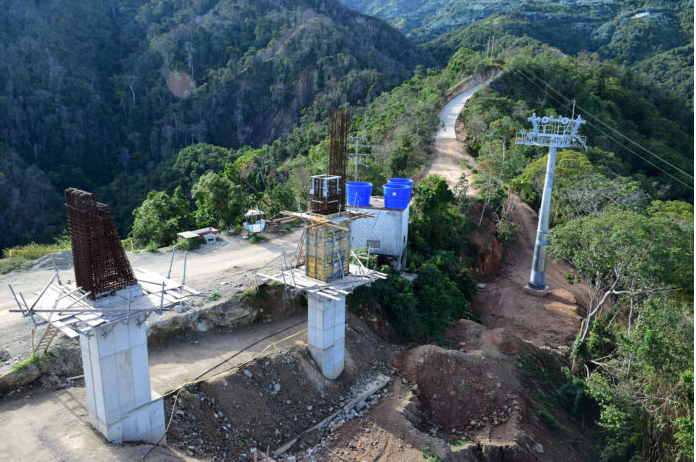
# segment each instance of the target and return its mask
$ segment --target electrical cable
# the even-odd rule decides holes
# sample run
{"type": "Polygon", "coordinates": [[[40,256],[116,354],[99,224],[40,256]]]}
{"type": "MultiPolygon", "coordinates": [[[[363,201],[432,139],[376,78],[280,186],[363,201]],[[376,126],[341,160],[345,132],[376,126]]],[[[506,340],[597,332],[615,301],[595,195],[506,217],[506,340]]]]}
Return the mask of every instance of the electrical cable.
{"type": "MultiPolygon", "coordinates": [[[[154,448],[158,446],[165,437],[173,418],[180,393],[184,390],[185,387],[202,381],[202,377],[218,367],[226,363],[243,352],[263,341],[280,333],[304,323],[304,320],[280,330],[272,334],[266,336],[248,345],[242,349],[199,375],[194,379],[184,383],[172,390],[162,395],[163,398],[176,392],[169,419],[164,433],[157,443],[151,447],[143,456],[141,461],[144,461],[154,448]]],[[[206,379],[204,380],[209,380],[227,372],[232,369],[241,367],[251,362],[271,347],[283,342],[306,331],[307,327],[289,336],[268,345],[256,355],[252,358],[227,370],[206,379]]]]}
{"type": "MultiPolygon", "coordinates": [[[[593,123],[586,121],[588,125],[594,128],[628,151],[683,185],[693,191],[693,187],[671,174],[625,145],[593,123]]],[[[552,95],[548,93],[547,89],[552,89],[556,93],[560,94],[557,90],[553,89],[550,85],[546,84],[547,90],[541,86],[525,73],[525,71],[533,75],[536,79],[541,80],[540,78],[535,76],[532,72],[528,70],[521,64],[515,64],[520,67],[517,69],[522,76],[542,91],[546,92],[553,100],[562,105],[567,106],[570,101],[565,103],[552,95]]],[[[585,114],[597,120],[600,120],[589,112],[585,114]]],[[[669,164],[670,163],[661,158],[660,159],[669,164]]],[[[579,106],[575,106],[579,109],[579,106]]]]}
{"type": "MultiPolygon", "coordinates": [[[[605,122],[580,106],[576,103],[575,107],[585,114],[591,117],[604,126],[615,133],[636,146],[651,155],[655,157],[676,170],[692,179],[695,179],[691,174],[685,171],[644,147],[605,122]]],[[[561,97],[567,100],[566,105],[570,105],[571,100],[557,90],[552,86],[545,82],[546,86],[561,97]]],[[[526,66],[518,63],[519,66],[522,67],[537,80],[541,80],[533,71],[526,66]]],[[[623,145],[621,145],[627,149],[630,149],[623,145]]]]}
{"type": "MultiPolygon", "coordinates": [[[[552,99],[562,105],[569,106],[572,101],[552,86],[545,82],[524,65],[517,63],[520,74],[542,91],[546,92],[552,99]],[[566,100],[565,103],[547,92],[548,88],[566,100]],[[546,88],[542,88],[539,84],[535,82],[532,78],[537,80],[543,82],[546,88]]],[[[594,124],[587,121],[588,125],[593,127],[625,149],[666,174],[693,190],[690,186],[683,182],[642,156],[610,135],[594,124]]],[[[613,131],[625,138],[627,137],[588,111],[584,111],[577,103],[575,107],[580,110],[588,116],[596,120],[613,131]]],[[[641,146],[641,148],[665,163],[669,165],[693,180],[694,177],[669,162],[658,155],[651,152],[641,146]]]]}

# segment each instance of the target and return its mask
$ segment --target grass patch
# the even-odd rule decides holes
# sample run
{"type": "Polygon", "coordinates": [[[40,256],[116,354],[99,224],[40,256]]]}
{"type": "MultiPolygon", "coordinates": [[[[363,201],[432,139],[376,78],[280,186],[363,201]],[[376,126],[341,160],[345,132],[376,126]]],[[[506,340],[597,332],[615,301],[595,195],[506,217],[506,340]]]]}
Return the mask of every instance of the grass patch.
{"type": "Polygon", "coordinates": [[[0,274],[6,274],[12,271],[21,267],[26,261],[21,259],[15,258],[4,258],[0,260],[0,274]]]}
{"type": "Polygon", "coordinates": [[[253,234],[249,237],[248,241],[253,244],[255,244],[263,241],[268,240],[268,238],[262,235],[258,234],[253,234]]]}
{"type": "Polygon", "coordinates": [[[19,372],[25,369],[51,355],[51,351],[48,351],[44,353],[40,353],[32,352],[30,357],[12,366],[12,372],[15,373],[19,372]]]}
{"type": "Polygon", "coordinates": [[[68,235],[63,235],[51,244],[42,244],[33,242],[25,245],[16,246],[2,251],[2,258],[0,258],[0,274],[6,274],[17,269],[27,269],[32,266],[31,262],[46,255],[71,248],[71,243],[68,235]]]}
{"type": "Polygon", "coordinates": [[[259,298],[263,300],[267,299],[268,295],[261,289],[256,287],[252,287],[236,295],[237,300],[241,302],[245,303],[249,302],[255,298],[259,298]]]}
{"type": "Polygon", "coordinates": [[[463,438],[455,438],[451,440],[448,443],[451,448],[458,449],[460,449],[464,447],[468,444],[472,442],[463,438]]]}
{"type": "Polygon", "coordinates": [[[434,452],[431,447],[427,447],[423,449],[422,450],[422,462],[444,462],[444,460],[436,454],[434,452]]]}
{"type": "Polygon", "coordinates": [[[543,409],[535,411],[535,415],[551,430],[555,432],[560,428],[554,417],[550,413],[543,409]]]}
{"type": "Polygon", "coordinates": [[[33,242],[27,245],[17,246],[3,251],[3,256],[6,258],[16,258],[22,260],[35,260],[49,254],[60,251],[70,249],[70,242],[59,241],[52,244],[41,244],[33,242]]]}
{"type": "Polygon", "coordinates": [[[215,301],[219,299],[220,299],[221,296],[219,292],[216,291],[211,293],[207,296],[207,300],[211,301],[215,301]]]}

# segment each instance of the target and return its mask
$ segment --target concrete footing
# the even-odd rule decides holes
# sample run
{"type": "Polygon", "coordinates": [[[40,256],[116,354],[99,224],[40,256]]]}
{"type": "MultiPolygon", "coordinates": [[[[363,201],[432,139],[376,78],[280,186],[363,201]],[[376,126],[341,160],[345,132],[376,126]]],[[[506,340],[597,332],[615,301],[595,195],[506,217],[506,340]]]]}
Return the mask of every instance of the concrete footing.
{"type": "Polygon", "coordinates": [[[309,292],[308,297],[308,340],[310,352],[325,377],[334,379],[338,377],[344,369],[345,349],[345,297],[340,295],[340,300],[332,300],[309,292]]]}
{"type": "Polygon", "coordinates": [[[550,290],[545,285],[543,289],[537,289],[533,288],[526,284],[523,288],[524,291],[529,294],[534,296],[541,297],[545,296],[550,293],[550,290]]]}
{"type": "MultiPolygon", "coordinates": [[[[134,441],[141,441],[155,444],[164,442],[165,428],[164,409],[162,397],[150,389],[150,384],[145,316],[141,315],[125,321],[95,327],[89,333],[80,335],[80,340],[90,423],[111,442],[134,441]]],[[[137,295],[138,291],[132,291],[130,296],[137,295]]]]}

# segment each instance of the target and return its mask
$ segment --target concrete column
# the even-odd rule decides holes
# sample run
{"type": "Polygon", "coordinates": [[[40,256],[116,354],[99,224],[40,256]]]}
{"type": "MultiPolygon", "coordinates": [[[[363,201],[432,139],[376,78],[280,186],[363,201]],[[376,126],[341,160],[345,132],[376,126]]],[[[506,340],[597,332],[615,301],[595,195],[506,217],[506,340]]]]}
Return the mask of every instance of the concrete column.
{"type": "Polygon", "coordinates": [[[162,397],[150,389],[146,326],[144,322],[145,316],[132,317],[128,322],[119,322],[96,327],[87,334],[80,335],[80,340],[90,423],[111,442],[134,441],[142,441],[154,444],[158,443],[165,433],[164,407],[162,397]]]}
{"type": "Polygon", "coordinates": [[[330,379],[336,379],[344,369],[345,349],[345,297],[340,295],[340,301],[333,300],[317,295],[308,293],[308,342],[311,355],[319,366],[324,376],[330,379]]]}

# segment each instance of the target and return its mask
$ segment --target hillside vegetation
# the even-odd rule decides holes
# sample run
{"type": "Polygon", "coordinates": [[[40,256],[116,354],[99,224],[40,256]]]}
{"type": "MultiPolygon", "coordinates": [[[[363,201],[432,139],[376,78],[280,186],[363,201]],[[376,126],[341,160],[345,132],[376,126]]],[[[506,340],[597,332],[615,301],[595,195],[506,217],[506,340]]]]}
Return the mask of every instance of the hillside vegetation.
{"type": "MultiPolygon", "coordinates": [[[[257,146],[291,132],[304,113],[309,120],[339,105],[368,101],[409,77],[417,64],[431,65],[429,57],[386,23],[349,10],[335,1],[299,0],[240,2],[229,0],[198,2],[119,0],[109,2],[62,0],[55,2],[1,1],[0,52],[3,56],[0,75],[0,138],[5,147],[0,150],[0,164],[11,163],[9,192],[0,199],[0,209],[14,209],[22,180],[28,179],[38,186],[36,197],[23,205],[25,213],[12,216],[13,225],[0,238],[0,248],[32,239],[45,239],[60,230],[60,193],[67,185],[95,190],[121,176],[121,183],[131,183],[190,144],[206,142],[225,147],[257,146]]],[[[99,198],[115,206],[117,223],[123,233],[129,225],[130,212],[122,192],[112,195],[108,189],[99,198]]]]}
{"type": "Polygon", "coordinates": [[[501,51],[510,45],[508,37],[532,37],[559,49],[566,54],[595,53],[603,60],[617,59],[621,62],[647,74],[679,96],[685,97],[693,103],[693,2],[689,0],[675,1],[661,1],[557,0],[541,2],[526,1],[456,0],[430,0],[422,2],[403,0],[343,0],[344,4],[354,9],[383,19],[416,40],[424,42],[424,48],[430,51],[443,65],[457,49],[463,46],[480,50],[501,51]]]}

